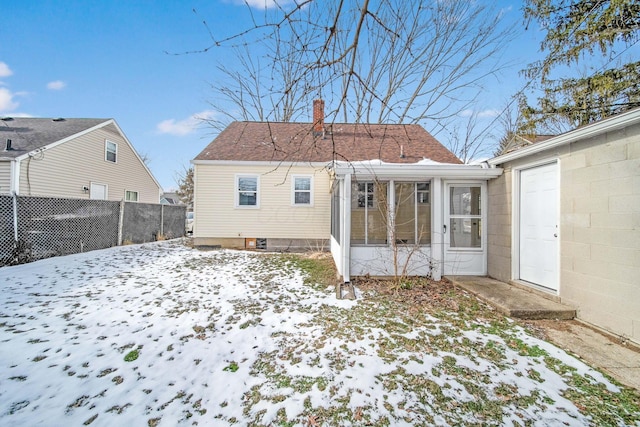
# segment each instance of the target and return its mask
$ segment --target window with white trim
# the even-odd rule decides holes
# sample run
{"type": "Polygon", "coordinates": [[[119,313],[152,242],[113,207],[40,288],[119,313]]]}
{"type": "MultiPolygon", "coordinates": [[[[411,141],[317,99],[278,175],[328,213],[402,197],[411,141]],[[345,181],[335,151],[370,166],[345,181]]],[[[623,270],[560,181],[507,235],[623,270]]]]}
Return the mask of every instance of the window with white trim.
{"type": "Polygon", "coordinates": [[[132,191],[126,190],[125,193],[125,201],[136,202],[138,201],[138,192],[136,191],[132,191]]]}
{"type": "Polygon", "coordinates": [[[421,183],[405,182],[395,182],[394,189],[395,205],[393,234],[395,238],[396,244],[417,244],[421,245],[430,244],[431,240],[431,207],[429,201],[429,195],[430,183],[426,182],[421,183]]]}
{"type": "Polygon", "coordinates": [[[374,208],[375,194],[375,189],[374,182],[361,182],[353,184],[353,188],[352,192],[355,193],[355,198],[353,198],[352,209],[360,208],[374,208]]]}
{"type": "Polygon", "coordinates": [[[235,191],[236,195],[236,207],[247,208],[255,208],[259,207],[259,175],[236,175],[235,191]]]}
{"type": "Polygon", "coordinates": [[[312,206],[313,194],[313,176],[292,175],[292,204],[295,206],[312,206]]]}
{"type": "Polygon", "coordinates": [[[357,182],[352,184],[351,204],[352,208],[351,217],[351,243],[354,245],[381,245],[387,243],[388,206],[387,208],[388,192],[388,182],[357,182]]]}
{"type": "Polygon", "coordinates": [[[111,162],[116,163],[117,159],[117,149],[118,147],[116,143],[106,140],[105,143],[105,160],[111,162]]]}

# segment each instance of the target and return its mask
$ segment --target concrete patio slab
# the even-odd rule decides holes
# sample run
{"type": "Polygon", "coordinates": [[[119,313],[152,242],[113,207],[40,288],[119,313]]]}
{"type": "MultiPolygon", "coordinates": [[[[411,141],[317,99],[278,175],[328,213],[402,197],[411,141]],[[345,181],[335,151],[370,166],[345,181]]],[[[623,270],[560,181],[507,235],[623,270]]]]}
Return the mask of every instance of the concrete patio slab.
{"type": "Polygon", "coordinates": [[[504,314],[511,317],[523,319],[548,319],[567,320],[575,318],[576,313],[575,309],[543,297],[534,293],[491,278],[479,276],[447,276],[452,283],[472,293],[504,314]]]}

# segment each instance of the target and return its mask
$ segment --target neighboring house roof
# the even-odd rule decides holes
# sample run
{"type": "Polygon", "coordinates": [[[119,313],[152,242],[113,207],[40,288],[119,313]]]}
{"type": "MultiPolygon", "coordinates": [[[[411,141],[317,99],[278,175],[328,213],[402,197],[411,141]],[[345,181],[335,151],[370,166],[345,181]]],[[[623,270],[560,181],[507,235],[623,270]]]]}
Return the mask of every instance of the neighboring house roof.
{"type": "Polygon", "coordinates": [[[166,192],[162,195],[160,203],[163,203],[163,199],[166,202],[163,204],[171,204],[169,205],[181,204],[181,202],[176,192],[166,192]]]}
{"type": "Polygon", "coordinates": [[[137,157],[142,165],[158,187],[162,188],[158,182],[126,136],[117,124],[114,119],[86,118],[44,118],[22,117],[5,117],[0,119],[0,160],[11,160],[20,161],[34,151],[48,149],[94,130],[101,128],[121,136],[130,147],[137,157]],[[11,140],[9,149],[7,140],[11,140]]]}
{"type": "Polygon", "coordinates": [[[595,137],[602,134],[626,128],[628,126],[640,123],[640,108],[631,110],[576,129],[560,135],[552,137],[540,142],[526,146],[514,151],[502,154],[487,161],[491,165],[498,165],[513,160],[525,157],[529,155],[552,149],[588,138],[595,137]]]}
{"type": "Polygon", "coordinates": [[[15,158],[91,129],[110,120],[111,119],[79,118],[61,119],[41,118],[5,117],[0,120],[0,157],[5,158],[15,158]],[[6,150],[7,139],[11,140],[11,150],[6,150]]]}
{"type": "Polygon", "coordinates": [[[333,123],[324,133],[314,132],[312,123],[233,122],[224,130],[196,157],[193,161],[257,161],[280,162],[309,162],[356,161],[376,159],[391,163],[413,163],[427,158],[437,162],[458,164],[463,163],[420,125],[388,124],[351,124],[333,123]]]}
{"type": "Polygon", "coordinates": [[[502,154],[514,151],[527,146],[545,141],[549,139],[553,138],[558,135],[521,135],[515,134],[509,141],[503,150],[502,154]]]}

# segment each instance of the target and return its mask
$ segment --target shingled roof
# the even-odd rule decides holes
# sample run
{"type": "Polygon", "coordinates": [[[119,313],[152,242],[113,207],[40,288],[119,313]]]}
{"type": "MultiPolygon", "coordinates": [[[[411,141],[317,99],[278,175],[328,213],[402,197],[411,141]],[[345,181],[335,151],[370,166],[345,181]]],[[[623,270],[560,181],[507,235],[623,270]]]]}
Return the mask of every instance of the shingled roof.
{"type": "Polygon", "coordinates": [[[0,120],[0,158],[15,158],[82,132],[109,121],[111,119],[79,118],[60,119],[23,117],[9,118],[5,117],[0,120]],[[7,151],[7,140],[11,140],[11,149],[7,151]]]}
{"type": "Polygon", "coordinates": [[[419,125],[389,124],[345,124],[335,123],[327,127],[323,133],[313,131],[313,123],[233,122],[214,139],[194,160],[301,162],[359,161],[377,159],[390,163],[414,163],[426,158],[442,163],[461,164],[460,160],[423,128],[419,125]]]}

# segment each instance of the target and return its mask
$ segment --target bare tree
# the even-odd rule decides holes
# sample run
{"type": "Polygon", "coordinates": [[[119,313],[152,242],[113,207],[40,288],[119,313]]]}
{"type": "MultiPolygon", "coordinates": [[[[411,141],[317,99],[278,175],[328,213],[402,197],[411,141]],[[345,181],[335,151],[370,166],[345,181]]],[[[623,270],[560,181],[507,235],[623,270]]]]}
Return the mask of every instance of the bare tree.
{"type": "MultiPolygon", "coordinates": [[[[219,114],[212,125],[222,129],[230,120],[295,121],[310,116],[311,98],[322,98],[327,106],[324,122],[423,124],[435,134],[445,128],[472,104],[486,81],[501,70],[500,54],[513,36],[513,27],[505,24],[501,11],[476,0],[378,0],[299,0],[289,7],[274,0],[277,7],[252,16],[252,26],[223,38],[211,31],[212,44],[200,52],[228,48],[238,56],[237,67],[230,64],[221,65],[222,78],[212,83],[214,95],[211,104],[219,114]]],[[[411,275],[411,258],[428,255],[420,250],[430,230],[413,227],[412,219],[403,217],[400,211],[381,198],[380,228],[375,230],[380,241],[389,240],[393,258],[392,272],[397,284],[411,275]],[[406,229],[412,229],[413,241],[405,236],[406,229]]],[[[463,151],[465,160],[472,158],[480,148],[471,146],[481,141],[470,126],[463,151]]],[[[334,146],[334,158],[349,160],[345,153],[337,153],[334,146]]]]}
{"type": "Polygon", "coordinates": [[[202,51],[225,47],[234,47],[239,59],[238,69],[229,65],[219,66],[224,78],[212,83],[215,96],[211,103],[216,110],[223,113],[218,119],[221,126],[232,119],[282,121],[298,120],[308,113],[311,97],[323,97],[332,110],[327,113],[327,121],[382,123],[427,123],[435,134],[469,105],[486,80],[502,68],[498,55],[512,37],[514,28],[504,25],[502,12],[475,0],[409,1],[384,0],[377,2],[350,0],[316,1],[300,1],[288,9],[283,4],[261,16],[253,15],[253,26],[223,39],[211,31],[212,45],[202,51]]]}
{"type": "Polygon", "coordinates": [[[479,112],[475,110],[465,110],[466,121],[453,124],[449,132],[448,145],[449,150],[455,154],[462,162],[466,164],[483,157],[485,158],[490,157],[495,149],[493,130],[492,126],[486,126],[480,127],[479,118],[479,112]]]}

